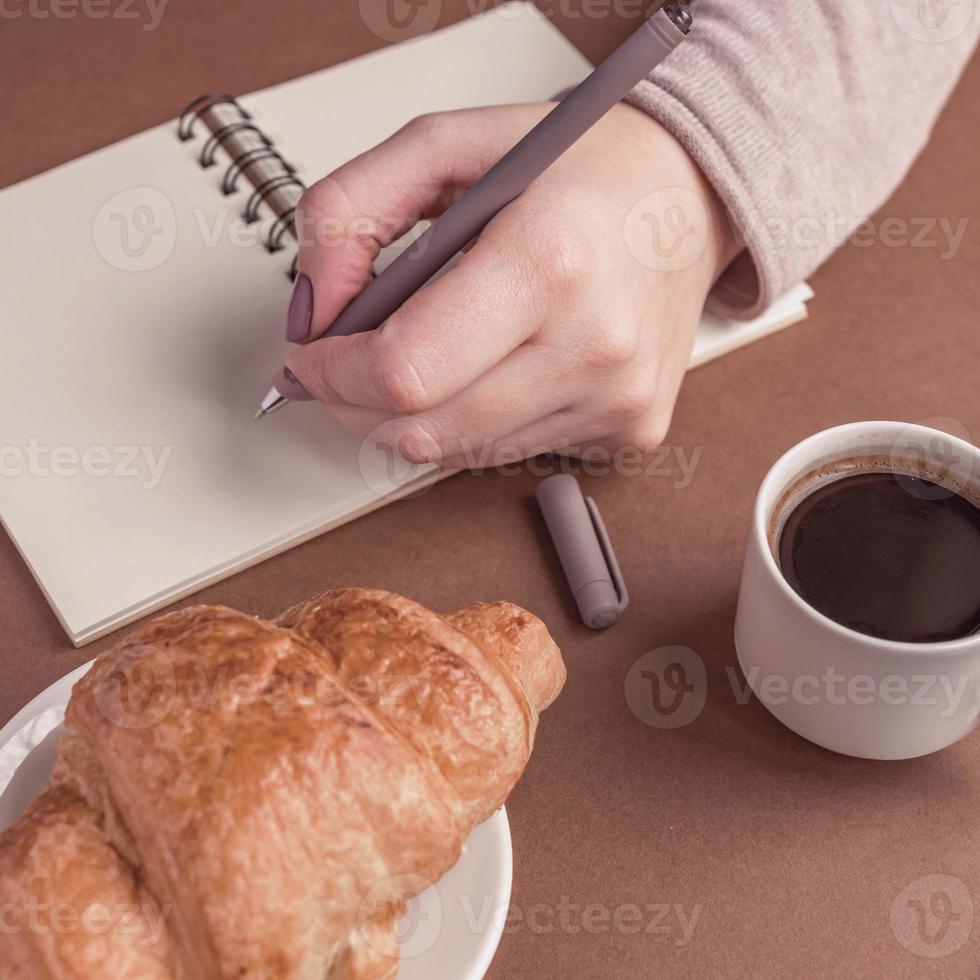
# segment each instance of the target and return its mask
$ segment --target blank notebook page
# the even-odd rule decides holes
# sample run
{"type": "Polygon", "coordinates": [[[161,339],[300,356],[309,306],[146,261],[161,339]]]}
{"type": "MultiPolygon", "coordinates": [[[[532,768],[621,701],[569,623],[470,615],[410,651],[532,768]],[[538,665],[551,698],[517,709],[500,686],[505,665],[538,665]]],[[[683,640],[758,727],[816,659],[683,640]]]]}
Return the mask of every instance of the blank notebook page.
{"type": "MultiPolygon", "coordinates": [[[[219,166],[203,170],[195,161],[205,139],[199,122],[196,139],[182,144],[169,123],[0,192],[0,287],[6,305],[0,352],[6,375],[0,390],[0,517],[74,642],[86,642],[173,600],[361,513],[435,475],[431,469],[398,464],[340,428],[319,405],[297,405],[256,423],[252,414],[286,354],[284,321],[291,288],[286,274],[295,249],[269,254],[259,241],[273,217],[247,227],[240,216],[248,191],[225,198],[217,187],[229,159],[219,152],[219,166]]],[[[542,100],[585,77],[590,65],[531,5],[512,4],[445,30],[240,99],[308,184],[425,112],[473,105],[542,100]]],[[[798,300],[790,318],[803,316],[798,300]]]]}
{"type": "MultiPolygon", "coordinates": [[[[270,255],[257,239],[270,223],[245,228],[239,216],[247,192],[224,199],[217,186],[225,165],[203,170],[195,162],[204,140],[200,122],[197,139],[181,144],[174,124],[163,125],[0,193],[0,279],[6,318],[0,348],[6,376],[0,390],[0,512],[4,523],[72,638],[80,643],[366,509],[422,473],[421,468],[388,467],[378,452],[368,452],[358,465],[360,440],[346,433],[318,406],[299,405],[256,423],[252,414],[285,355],[284,319],[291,288],[286,274],[294,249],[270,255]],[[176,242],[162,263],[141,271],[134,267],[157,260],[175,226],[176,242]],[[145,256],[136,255],[149,233],[154,242],[145,256]],[[128,268],[115,268],[104,252],[128,268]]],[[[383,139],[418,113],[477,104],[542,99],[585,76],[589,64],[544,18],[528,9],[515,16],[490,15],[240,100],[308,183],[383,139]]]]}

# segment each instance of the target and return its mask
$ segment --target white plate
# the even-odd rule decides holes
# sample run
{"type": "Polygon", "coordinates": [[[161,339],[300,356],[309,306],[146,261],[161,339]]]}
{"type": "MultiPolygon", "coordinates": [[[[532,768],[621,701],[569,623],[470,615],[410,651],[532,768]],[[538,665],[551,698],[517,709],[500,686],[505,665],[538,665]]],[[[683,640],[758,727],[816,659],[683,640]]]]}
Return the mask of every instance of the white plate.
{"type": "MultiPolygon", "coordinates": [[[[460,860],[440,881],[413,900],[399,928],[402,956],[397,980],[483,980],[501,937],[510,898],[512,879],[512,847],[507,815],[503,808],[469,835],[460,860]]],[[[54,683],[23,708],[0,731],[0,831],[12,824],[30,801],[44,788],[53,767],[61,724],[72,686],[91,666],[87,663],[54,683]]]]}

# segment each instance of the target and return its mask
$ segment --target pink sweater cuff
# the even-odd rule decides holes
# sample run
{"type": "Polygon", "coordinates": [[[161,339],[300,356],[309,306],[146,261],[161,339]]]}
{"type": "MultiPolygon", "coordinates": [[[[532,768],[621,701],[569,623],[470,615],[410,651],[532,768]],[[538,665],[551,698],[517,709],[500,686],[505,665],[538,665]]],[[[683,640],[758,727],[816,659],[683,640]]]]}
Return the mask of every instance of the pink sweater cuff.
{"type": "Polygon", "coordinates": [[[719,193],[745,251],[722,275],[709,300],[710,309],[727,317],[752,318],[817,268],[846,239],[852,230],[885,202],[925,144],[934,122],[980,37],[980,20],[969,3],[951,9],[946,20],[922,19],[917,3],[901,5],[887,0],[808,0],[804,3],[759,4],[719,0],[699,0],[693,36],[626,99],[655,118],[681,142],[719,193]]]}

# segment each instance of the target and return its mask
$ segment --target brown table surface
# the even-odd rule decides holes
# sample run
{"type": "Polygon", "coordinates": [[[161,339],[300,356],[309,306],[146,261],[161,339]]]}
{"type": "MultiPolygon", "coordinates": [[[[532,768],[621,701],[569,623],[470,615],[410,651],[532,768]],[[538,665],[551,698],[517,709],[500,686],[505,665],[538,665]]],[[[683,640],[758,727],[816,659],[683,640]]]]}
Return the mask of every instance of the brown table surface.
{"type": "MultiPolygon", "coordinates": [[[[781,727],[758,702],[739,703],[729,678],[736,662],[732,631],[742,551],[753,495],[766,468],[783,450],[815,430],[860,418],[936,419],[980,438],[980,274],[980,115],[980,60],[974,58],[925,153],[879,217],[974,219],[956,259],[943,261],[935,248],[846,247],[816,274],[810,322],[693,372],[683,390],[670,435],[665,473],[585,479],[603,510],[633,592],[632,609],[614,630],[593,634],[578,623],[533,507],[534,476],[462,475],[201,592],[199,600],[269,615],[324,588],[355,584],[401,591],[439,610],[485,598],[508,597],[542,616],[561,644],[570,671],[566,691],[545,717],[531,765],[508,805],[516,853],[512,913],[490,977],[778,976],[975,977],[980,969],[980,925],[971,928],[972,903],[980,900],[980,736],[922,760],[884,764],[847,759],[819,749],[781,727]],[[626,672],[641,654],[673,643],[694,649],[707,666],[707,706],[693,723],[673,731],[649,727],[632,714],[623,696],[626,672]],[[910,924],[907,898],[945,889],[953,901],[952,939],[930,946],[941,925],[932,919],[921,937],[910,924]],[[701,454],[693,479],[684,487],[677,451],[701,454]]],[[[172,117],[192,96],[211,90],[249,92],[379,47],[352,1],[169,0],[158,28],[148,32],[145,0],[110,0],[110,12],[136,11],[141,19],[33,16],[24,0],[22,17],[0,22],[0,79],[5,96],[0,181],[4,186],[172,117]]],[[[0,536],[0,723],[51,682],[113,641],[73,650],[8,538],[0,536]]],[[[593,59],[609,49],[630,24],[582,15],[591,6],[572,2],[558,20],[593,59]]],[[[478,4],[446,0],[441,23],[457,19],[478,4]]],[[[49,11],[54,0],[34,0],[34,11],[49,11]]]]}

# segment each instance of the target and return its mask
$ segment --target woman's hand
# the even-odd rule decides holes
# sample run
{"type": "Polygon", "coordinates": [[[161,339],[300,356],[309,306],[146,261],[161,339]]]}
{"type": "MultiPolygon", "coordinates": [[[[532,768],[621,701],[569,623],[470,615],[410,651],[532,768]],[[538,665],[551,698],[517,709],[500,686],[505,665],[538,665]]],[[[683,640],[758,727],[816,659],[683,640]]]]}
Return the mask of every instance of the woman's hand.
{"type": "Polygon", "coordinates": [[[585,446],[654,448],[664,440],[708,291],[737,250],[724,210],[700,171],[673,137],[647,116],[625,104],[617,107],[517,200],[495,218],[456,266],[420,291],[375,332],[317,340],[346,305],[368,283],[377,254],[424,218],[436,218],[552,108],[549,104],[459,111],[423,117],[310,188],[298,207],[299,269],[310,281],[300,284],[290,310],[289,339],[305,344],[291,355],[286,366],[342,423],[416,462],[438,461],[451,468],[484,467],[548,451],[580,453],[585,446]]]}

